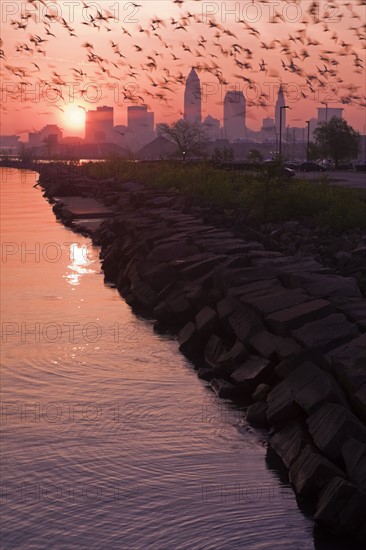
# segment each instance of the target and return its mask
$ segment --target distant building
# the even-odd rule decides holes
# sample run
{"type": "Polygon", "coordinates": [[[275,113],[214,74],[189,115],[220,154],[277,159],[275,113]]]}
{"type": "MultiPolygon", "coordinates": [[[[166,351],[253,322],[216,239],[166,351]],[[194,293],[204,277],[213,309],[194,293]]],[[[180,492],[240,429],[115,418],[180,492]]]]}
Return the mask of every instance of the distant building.
{"type": "Polygon", "coordinates": [[[98,109],[86,111],[85,134],[85,141],[88,143],[105,143],[113,141],[113,123],[114,111],[113,107],[104,106],[96,108],[98,109]]]}
{"type": "Polygon", "coordinates": [[[278,96],[275,108],[275,129],[276,135],[279,139],[280,127],[282,127],[282,134],[281,139],[285,139],[286,125],[286,109],[282,108],[286,106],[285,102],[284,91],[281,83],[279,90],[278,96]],[[282,126],[281,123],[281,116],[282,118],[282,126]]]}
{"type": "Polygon", "coordinates": [[[43,145],[41,136],[40,132],[30,132],[28,135],[28,143],[30,148],[35,148],[40,147],[43,145]]]}
{"type": "Polygon", "coordinates": [[[63,130],[56,125],[47,125],[38,132],[30,132],[28,135],[28,144],[29,148],[34,149],[45,147],[47,147],[49,151],[51,150],[55,152],[63,138],[63,130]]]}
{"type": "Polygon", "coordinates": [[[326,107],[324,108],[317,108],[318,114],[317,119],[317,123],[319,124],[325,122],[329,122],[333,117],[342,118],[343,118],[343,108],[330,108],[326,107]]]}
{"type": "Polygon", "coordinates": [[[184,119],[192,123],[197,122],[202,122],[202,100],[201,93],[200,80],[194,68],[193,67],[190,73],[187,78],[186,82],[184,98],[184,119]]]}
{"type": "Polygon", "coordinates": [[[171,158],[177,155],[178,148],[176,144],[162,136],[155,137],[155,139],[144,146],[137,152],[137,158],[143,160],[159,160],[164,159],[171,158]]]}
{"type": "Polygon", "coordinates": [[[20,147],[19,139],[20,141],[20,136],[14,135],[2,135],[4,136],[0,136],[0,153],[6,152],[9,153],[17,153],[20,147]]]}
{"type": "Polygon", "coordinates": [[[154,113],[148,111],[148,106],[145,105],[141,106],[130,106],[127,108],[128,122],[128,145],[135,151],[152,141],[155,137],[154,126],[154,113]]]}
{"type": "Polygon", "coordinates": [[[128,144],[128,127],[125,125],[117,125],[113,127],[113,134],[111,142],[123,147],[127,146],[128,144]]]}
{"type": "Polygon", "coordinates": [[[314,132],[318,124],[318,122],[316,118],[311,118],[310,121],[310,139],[313,140],[314,140],[314,132]]]}
{"type": "Polygon", "coordinates": [[[203,124],[206,134],[208,141],[213,141],[221,138],[221,128],[219,119],[216,119],[209,115],[205,118],[203,124]]]}
{"type": "Polygon", "coordinates": [[[246,137],[246,101],[243,92],[233,90],[235,91],[228,91],[225,96],[224,101],[224,121],[223,132],[225,138],[231,141],[246,137]]]}
{"type": "Polygon", "coordinates": [[[57,143],[59,143],[63,138],[63,132],[61,128],[60,128],[56,125],[47,125],[41,129],[40,132],[41,140],[44,144],[44,140],[50,138],[50,137],[57,143]]]}
{"type": "Polygon", "coordinates": [[[274,134],[275,132],[275,122],[274,118],[270,118],[268,117],[263,119],[262,124],[261,132],[265,133],[263,134],[269,133],[267,134],[271,133],[274,134]]]}

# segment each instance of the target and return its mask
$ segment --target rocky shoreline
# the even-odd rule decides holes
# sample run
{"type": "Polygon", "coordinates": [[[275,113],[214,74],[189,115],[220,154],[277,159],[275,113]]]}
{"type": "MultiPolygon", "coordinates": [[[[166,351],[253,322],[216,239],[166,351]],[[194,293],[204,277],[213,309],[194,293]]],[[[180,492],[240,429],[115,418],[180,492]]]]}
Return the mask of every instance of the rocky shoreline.
{"type": "MultiPolygon", "coordinates": [[[[336,535],[366,542],[366,301],[362,293],[365,274],[365,241],[360,233],[339,237],[343,247],[335,265],[321,263],[314,236],[310,229],[296,222],[266,226],[259,231],[248,226],[241,234],[220,224],[219,214],[202,205],[188,204],[186,197],[133,183],[112,180],[98,182],[54,165],[41,167],[39,181],[57,216],[64,224],[92,238],[93,242],[101,247],[102,266],[106,281],[116,286],[127,303],[155,319],[157,329],[177,334],[181,352],[191,359],[201,379],[207,381],[218,396],[246,404],[246,420],[254,426],[269,430],[269,444],[285,465],[296,494],[310,504],[315,520],[336,535]],[[345,264],[352,277],[340,274],[345,264]]],[[[340,244],[328,243],[328,249],[340,244]]],[[[325,241],[330,235],[324,231],[325,241]]]]}

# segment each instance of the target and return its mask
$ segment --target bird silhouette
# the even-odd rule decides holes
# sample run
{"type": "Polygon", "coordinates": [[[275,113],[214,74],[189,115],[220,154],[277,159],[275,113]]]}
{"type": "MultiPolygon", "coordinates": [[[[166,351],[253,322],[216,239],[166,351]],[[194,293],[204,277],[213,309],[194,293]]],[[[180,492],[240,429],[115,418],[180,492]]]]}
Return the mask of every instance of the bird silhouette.
{"type": "MultiPolygon", "coordinates": [[[[0,58],[5,61],[1,70],[25,85],[44,82],[59,87],[66,97],[69,78],[81,83],[85,78],[97,79],[103,89],[112,88],[118,80],[122,82],[131,79],[138,82],[141,95],[135,97],[142,102],[144,94],[166,105],[184,88],[187,66],[195,65],[198,71],[224,86],[233,78],[242,85],[251,86],[262,83],[265,77],[274,81],[292,79],[307,89],[300,92],[303,98],[320,90],[326,90],[329,83],[336,83],[339,87],[338,99],[345,104],[355,106],[365,103],[360,91],[346,89],[351,74],[359,83],[364,76],[364,50],[366,46],[366,26],[361,22],[366,0],[347,0],[330,3],[322,8],[316,0],[311,0],[302,6],[302,16],[299,21],[290,25],[281,6],[275,5],[269,25],[263,26],[263,21],[255,22],[248,17],[217,18],[213,15],[203,16],[201,3],[197,3],[197,9],[187,9],[183,0],[170,0],[170,7],[157,15],[142,12],[143,5],[132,1],[129,5],[140,14],[135,23],[129,23],[130,16],[105,9],[105,5],[81,0],[82,20],[68,21],[63,10],[53,10],[45,0],[26,0],[33,10],[19,12],[8,24],[13,34],[19,33],[20,41],[0,46],[0,58]],[[68,64],[67,71],[58,67],[54,70],[43,63],[37,63],[37,57],[43,58],[63,40],[73,40],[76,61],[68,64]],[[109,33],[110,40],[103,39],[103,32],[109,33]],[[22,61],[12,63],[13,56],[22,61]]],[[[268,99],[263,94],[257,101],[257,106],[268,106],[268,99]]],[[[263,6],[270,7],[270,0],[256,0],[263,6]]]]}

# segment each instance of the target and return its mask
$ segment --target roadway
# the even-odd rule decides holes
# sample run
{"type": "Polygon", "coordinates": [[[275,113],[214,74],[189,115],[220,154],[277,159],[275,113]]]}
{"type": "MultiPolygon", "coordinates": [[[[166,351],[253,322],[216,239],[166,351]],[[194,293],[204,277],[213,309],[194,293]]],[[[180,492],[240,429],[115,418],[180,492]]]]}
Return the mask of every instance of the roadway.
{"type": "Polygon", "coordinates": [[[366,172],[340,171],[334,171],[328,170],[324,172],[306,172],[296,171],[296,175],[298,178],[302,178],[313,181],[318,181],[326,177],[329,179],[330,184],[338,186],[341,186],[359,189],[366,189],[366,172]]]}

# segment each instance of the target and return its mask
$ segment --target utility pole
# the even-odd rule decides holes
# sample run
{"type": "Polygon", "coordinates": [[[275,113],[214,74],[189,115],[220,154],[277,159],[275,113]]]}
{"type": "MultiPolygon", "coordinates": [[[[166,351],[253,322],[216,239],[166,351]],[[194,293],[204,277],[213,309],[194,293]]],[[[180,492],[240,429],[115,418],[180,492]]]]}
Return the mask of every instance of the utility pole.
{"type": "Polygon", "coordinates": [[[310,159],[310,120],[308,120],[306,121],[307,125],[307,161],[311,160],[310,159]]]}
{"type": "Polygon", "coordinates": [[[280,119],[279,138],[279,156],[281,160],[282,152],[282,110],[290,108],[287,106],[280,106],[280,119]]]}

